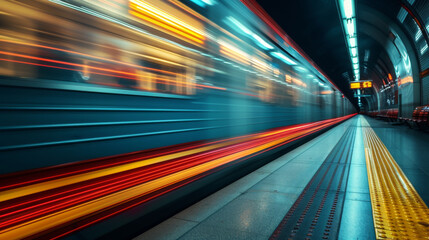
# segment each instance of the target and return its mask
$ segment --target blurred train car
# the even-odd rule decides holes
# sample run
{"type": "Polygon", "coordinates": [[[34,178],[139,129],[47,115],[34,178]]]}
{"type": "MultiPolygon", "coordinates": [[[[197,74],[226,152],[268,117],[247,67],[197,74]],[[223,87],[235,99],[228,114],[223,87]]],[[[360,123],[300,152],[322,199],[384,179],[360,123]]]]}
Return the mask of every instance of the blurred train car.
{"type": "Polygon", "coordinates": [[[0,174],[5,174],[160,147],[195,141],[228,138],[278,127],[339,117],[356,111],[343,95],[290,40],[239,1],[201,0],[20,0],[11,1],[4,0],[0,5],[0,129],[0,174]]]}
{"type": "Polygon", "coordinates": [[[354,110],[348,101],[341,97],[341,93],[332,85],[294,49],[239,1],[146,0],[109,0],[78,1],[73,0],[23,1],[3,1],[0,7],[1,28],[0,33],[0,83],[1,113],[0,126],[2,133],[0,152],[2,162],[1,173],[5,173],[48,166],[198,140],[229,137],[287,125],[320,120],[346,115],[354,110]]]}

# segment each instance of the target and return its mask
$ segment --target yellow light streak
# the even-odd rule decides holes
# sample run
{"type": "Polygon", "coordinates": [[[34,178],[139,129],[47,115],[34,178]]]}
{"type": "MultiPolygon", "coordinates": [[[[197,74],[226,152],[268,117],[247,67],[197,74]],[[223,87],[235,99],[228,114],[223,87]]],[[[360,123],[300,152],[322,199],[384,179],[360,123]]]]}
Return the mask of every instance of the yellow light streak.
{"type": "Polygon", "coordinates": [[[231,145],[237,143],[251,140],[256,138],[260,138],[283,132],[289,131],[303,127],[299,126],[300,127],[295,127],[268,133],[257,136],[252,136],[224,142],[212,145],[170,154],[153,158],[143,160],[103,169],[62,178],[30,185],[13,189],[2,191],[0,193],[0,202],[24,196],[68,185],[105,176],[122,172],[129,170],[163,162],[188,155],[195,154],[231,145]]]}
{"type": "Polygon", "coordinates": [[[167,13],[148,4],[142,1],[136,0],[132,0],[130,3],[130,14],[156,25],[189,39],[201,44],[204,42],[205,38],[204,34],[200,31],[185,23],[179,19],[172,16],[167,13]]]}
{"type": "Polygon", "coordinates": [[[204,33],[203,33],[186,23],[177,18],[172,16],[164,11],[148,4],[140,0],[133,0],[130,2],[132,7],[137,7],[138,10],[143,10],[141,11],[146,12],[158,19],[162,20],[166,23],[181,29],[198,38],[204,39],[204,33]]]}
{"type": "Polygon", "coordinates": [[[244,58],[239,55],[236,54],[230,51],[226,50],[223,50],[225,49],[221,47],[220,53],[221,53],[238,61],[243,63],[248,64],[248,61],[244,58]]]}
{"type": "Polygon", "coordinates": [[[166,187],[202,173],[238,159],[277,145],[281,143],[312,131],[315,129],[310,129],[305,131],[289,135],[280,139],[273,141],[245,150],[205,163],[189,168],[149,182],[145,183],[84,203],[26,222],[4,230],[0,231],[0,236],[5,239],[19,239],[27,237],[71,221],[75,219],[89,215],[96,212],[119,204],[124,203],[162,188],[166,187]]]}
{"type": "MultiPolygon", "coordinates": [[[[179,1],[177,0],[169,0],[169,2],[170,2],[178,7],[183,10],[191,14],[201,20],[212,26],[232,38],[233,38],[238,41],[242,41],[242,40],[233,34],[229,32],[223,28],[211,21],[207,18],[198,13],[179,1]]],[[[213,37],[209,35],[208,38],[212,38],[213,37]]]]}
{"type": "Polygon", "coordinates": [[[266,63],[256,57],[252,57],[251,60],[252,63],[254,67],[255,67],[260,70],[265,72],[270,70],[270,66],[266,63]]]}
{"type": "Polygon", "coordinates": [[[151,18],[134,11],[130,11],[130,15],[131,14],[141,19],[145,20],[154,24],[160,26],[177,34],[181,36],[194,41],[200,44],[201,44],[204,42],[199,39],[191,36],[181,31],[178,31],[178,30],[163,23],[151,18]]]}
{"type": "Polygon", "coordinates": [[[153,158],[143,160],[121,165],[103,169],[81,174],[44,182],[34,184],[14,189],[7,190],[0,192],[0,202],[24,196],[72,184],[105,176],[126,171],[129,170],[154,164],[159,163],[177,158],[210,150],[226,146],[236,141],[231,142],[227,142],[185,151],[181,152],[153,158]]]}
{"type": "Polygon", "coordinates": [[[234,59],[246,64],[250,64],[249,63],[250,56],[248,54],[241,50],[223,41],[219,41],[220,47],[220,52],[234,59]]]}

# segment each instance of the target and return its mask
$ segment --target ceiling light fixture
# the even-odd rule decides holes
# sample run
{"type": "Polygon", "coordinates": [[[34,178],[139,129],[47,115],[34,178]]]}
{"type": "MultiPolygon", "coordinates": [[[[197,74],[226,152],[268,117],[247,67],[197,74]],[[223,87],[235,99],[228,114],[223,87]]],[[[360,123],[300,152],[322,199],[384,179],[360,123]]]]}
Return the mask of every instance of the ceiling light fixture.
{"type": "Polygon", "coordinates": [[[356,17],[355,10],[355,0],[338,0],[338,5],[340,10],[341,20],[344,30],[346,37],[346,43],[350,52],[351,62],[352,60],[352,66],[354,70],[355,76],[355,80],[360,80],[359,61],[359,55],[357,39],[356,17]]]}

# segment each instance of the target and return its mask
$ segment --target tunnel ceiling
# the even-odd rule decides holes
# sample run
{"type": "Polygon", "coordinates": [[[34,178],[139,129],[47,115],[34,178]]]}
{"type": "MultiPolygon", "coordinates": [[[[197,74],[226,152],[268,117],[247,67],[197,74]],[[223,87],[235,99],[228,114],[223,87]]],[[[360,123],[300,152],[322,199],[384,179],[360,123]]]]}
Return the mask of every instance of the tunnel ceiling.
{"type": "MultiPolygon", "coordinates": [[[[351,101],[357,107],[357,101],[353,96],[353,91],[349,89],[349,81],[353,79],[352,67],[335,0],[309,0],[289,1],[267,0],[258,0],[258,2],[268,13],[285,31],[321,68],[351,101]]],[[[380,68],[390,72],[393,67],[390,60],[386,60],[386,52],[382,45],[370,34],[371,30],[367,28],[377,29],[385,39],[389,39],[389,30],[384,28],[393,22],[397,23],[399,22],[396,17],[401,7],[401,0],[356,0],[356,8],[360,65],[361,79],[372,79],[376,85],[381,85],[384,75],[379,73],[380,68]],[[376,19],[368,19],[368,14],[374,16],[374,13],[381,13],[384,18],[376,19]],[[388,19],[388,23],[379,19],[388,19]],[[366,52],[368,56],[365,61],[366,52]]]]}

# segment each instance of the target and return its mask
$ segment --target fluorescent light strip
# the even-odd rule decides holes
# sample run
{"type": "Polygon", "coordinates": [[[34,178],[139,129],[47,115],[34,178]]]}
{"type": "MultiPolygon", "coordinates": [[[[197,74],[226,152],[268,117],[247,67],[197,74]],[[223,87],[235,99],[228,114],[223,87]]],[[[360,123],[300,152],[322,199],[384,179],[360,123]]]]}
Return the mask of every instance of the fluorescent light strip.
{"type": "Polygon", "coordinates": [[[252,36],[259,44],[264,50],[271,49],[275,48],[269,44],[259,36],[256,34],[252,34],[252,36]]]}
{"type": "Polygon", "coordinates": [[[298,66],[296,66],[295,69],[300,72],[307,72],[308,70],[306,68],[298,66]]]}
{"type": "Polygon", "coordinates": [[[349,38],[355,35],[355,21],[352,19],[348,19],[347,22],[347,30],[349,37],[349,38]]]}
{"type": "Polygon", "coordinates": [[[213,0],[203,0],[201,1],[209,5],[214,5],[216,2],[213,0]]]}
{"type": "Polygon", "coordinates": [[[351,18],[354,17],[354,5],[352,0],[344,0],[343,4],[344,8],[345,17],[347,18],[351,18]]]}
{"type": "Polygon", "coordinates": [[[281,60],[287,64],[290,65],[296,65],[297,63],[283,54],[278,52],[271,52],[271,55],[281,60]]]}
{"type": "Polygon", "coordinates": [[[234,24],[242,31],[246,34],[250,35],[253,34],[251,31],[240,22],[236,19],[230,16],[226,18],[228,19],[228,20],[234,24]]]}
{"type": "Polygon", "coordinates": [[[234,24],[237,27],[244,33],[247,35],[251,36],[261,48],[265,50],[273,49],[275,48],[271,45],[261,37],[250,30],[239,21],[236,19],[230,16],[226,18],[228,19],[227,20],[234,24]]]}
{"type": "Polygon", "coordinates": [[[356,47],[357,47],[357,42],[356,37],[353,37],[349,38],[349,43],[351,48],[356,47]]]}
{"type": "Polygon", "coordinates": [[[344,30],[346,35],[346,43],[348,46],[352,63],[352,68],[354,71],[355,78],[357,81],[360,77],[359,70],[359,59],[357,39],[356,17],[355,12],[355,0],[338,0],[339,2],[340,12],[344,30]]]}

